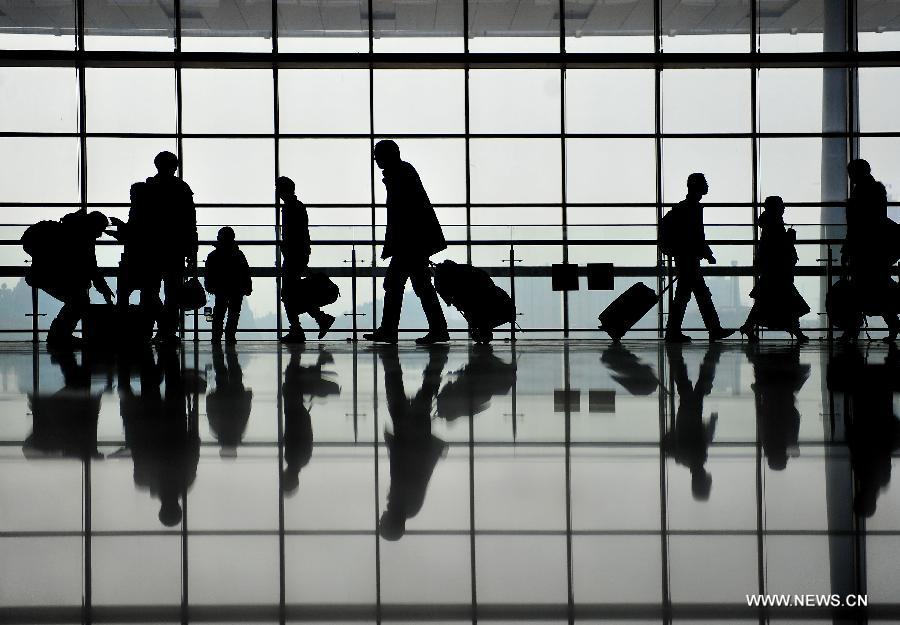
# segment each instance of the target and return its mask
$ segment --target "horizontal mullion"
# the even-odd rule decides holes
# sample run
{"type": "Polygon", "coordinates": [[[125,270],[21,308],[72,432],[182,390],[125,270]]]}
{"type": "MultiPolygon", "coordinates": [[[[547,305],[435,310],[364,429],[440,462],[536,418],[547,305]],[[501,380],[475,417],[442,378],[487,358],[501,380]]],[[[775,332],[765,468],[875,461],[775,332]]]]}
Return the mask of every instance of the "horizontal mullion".
{"type": "Polygon", "coordinates": [[[474,139],[617,139],[653,140],[657,138],[668,139],[764,139],[799,138],[900,138],[900,131],[814,132],[679,132],[647,133],[527,133],[523,132],[511,133],[448,133],[444,132],[426,133],[376,133],[372,135],[365,133],[282,133],[198,132],[167,133],[153,132],[87,132],[82,135],[76,131],[0,131],[0,138],[88,138],[121,138],[171,139],[180,137],[186,139],[278,139],[338,140],[343,139],[368,140],[372,138],[453,140],[474,139]]]}
{"type": "Polygon", "coordinates": [[[813,52],[791,53],[764,52],[726,53],[711,52],[691,53],[584,53],[562,52],[517,53],[380,53],[194,52],[157,51],[13,50],[0,50],[0,65],[68,66],[81,67],[135,67],[234,68],[285,69],[340,68],[377,69],[422,68],[470,69],[543,68],[640,68],[651,69],[706,68],[874,67],[900,65],[900,52],[813,52]]]}

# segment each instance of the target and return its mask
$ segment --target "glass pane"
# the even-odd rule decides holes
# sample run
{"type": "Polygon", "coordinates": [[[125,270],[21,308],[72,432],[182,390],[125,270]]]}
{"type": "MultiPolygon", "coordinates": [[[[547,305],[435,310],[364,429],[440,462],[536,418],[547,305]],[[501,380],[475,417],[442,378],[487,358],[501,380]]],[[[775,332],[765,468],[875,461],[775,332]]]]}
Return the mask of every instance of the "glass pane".
{"type": "Polygon", "coordinates": [[[374,131],[379,134],[406,133],[463,133],[465,128],[464,113],[464,72],[460,70],[377,70],[374,74],[374,131]]]}
{"type": "Polygon", "coordinates": [[[160,0],[156,2],[108,2],[104,0],[84,0],[85,46],[87,50],[121,50],[170,51],[174,49],[175,7],[173,0],[160,0]]]}
{"type": "Polygon", "coordinates": [[[241,69],[186,69],[182,71],[183,93],[183,128],[185,133],[272,133],[274,112],[273,103],[273,78],[271,70],[241,69]]]}
{"type": "Polygon", "coordinates": [[[672,602],[697,603],[736,603],[735,596],[743,600],[745,594],[754,592],[758,587],[756,538],[752,536],[671,536],[669,540],[670,591],[672,602]]]}
{"type": "Polygon", "coordinates": [[[792,138],[790,139],[760,139],[759,144],[758,171],[760,192],[759,196],[761,200],[770,195],[780,195],[787,203],[800,202],[823,202],[821,183],[822,140],[818,138],[792,138]]]}
{"type": "MultiPolygon", "coordinates": [[[[856,0],[855,4],[857,13],[858,47],[860,51],[895,51],[900,50],[900,10],[891,3],[880,0],[856,0]]],[[[835,2],[834,4],[844,5],[841,3],[835,2]]],[[[840,5],[839,10],[844,8],[840,5]]]]}
{"type": "Polygon", "coordinates": [[[654,4],[653,0],[629,0],[625,2],[584,2],[577,0],[565,0],[565,10],[566,52],[653,52],[653,16],[654,4]]]}
{"type": "Polygon", "coordinates": [[[715,2],[685,2],[681,0],[660,0],[661,29],[663,36],[661,44],[664,52],[749,52],[751,48],[749,2],[745,0],[722,0],[715,2]]]}
{"type": "Polygon", "coordinates": [[[133,183],[143,181],[157,173],[153,163],[156,154],[165,150],[176,152],[176,144],[173,138],[160,139],[134,138],[123,139],[109,138],[88,138],[87,143],[88,165],[88,198],[91,203],[122,203],[127,205],[130,200],[130,188],[133,183]]]}
{"type": "Polygon", "coordinates": [[[476,538],[476,590],[479,603],[490,604],[494,603],[523,605],[556,604],[565,604],[567,595],[566,542],[564,536],[480,536],[476,538]]]}
{"type": "Polygon", "coordinates": [[[257,0],[230,0],[220,3],[211,3],[206,0],[182,0],[180,5],[182,30],[182,50],[187,51],[213,50],[267,52],[272,50],[272,6],[270,2],[261,2],[257,0]]]}
{"type": "MultiPolygon", "coordinates": [[[[281,69],[279,73],[279,97],[280,133],[369,133],[369,70],[345,69],[281,69]]],[[[279,5],[280,9],[287,5],[279,5]]]]}
{"type": "Polygon", "coordinates": [[[174,71],[170,69],[152,68],[88,68],[86,75],[87,132],[139,132],[174,133],[176,129],[176,84],[174,71]]]}
{"type": "Polygon", "coordinates": [[[655,202],[656,195],[655,172],[655,141],[648,139],[567,139],[566,144],[566,164],[567,200],[574,203],[630,203],[634,202],[649,203],[655,202]]]}
{"type": "Polygon", "coordinates": [[[43,4],[39,9],[32,4],[8,2],[4,3],[0,17],[0,49],[55,50],[74,50],[76,46],[75,30],[76,18],[76,2],[72,0],[60,0],[49,4],[43,4]]]}
{"type": "Polygon", "coordinates": [[[368,0],[346,0],[339,2],[321,0],[317,1],[291,3],[285,2],[277,2],[278,20],[279,52],[368,52],[368,0]]]}
{"type": "Polygon", "coordinates": [[[742,69],[663,70],[662,78],[663,130],[668,133],[750,132],[750,72],[742,69]]]}
{"type": "Polygon", "coordinates": [[[557,139],[474,139],[470,141],[471,185],[471,198],[473,202],[505,203],[510,202],[533,203],[559,202],[561,198],[561,180],[560,145],[557,139]]]}
{"type": "Polygon", "coordinates": [[[566,97],[566,132],[571,133],[654,133],[654,70],[622,70],[568,69],[565,75],[566,97]]]}
{"type": "Polygon", "coordinates": [[[91,545],[91,560],[92,604],[102,606],[142,606],[155,605],[178,606],[181,601],[181,575],[182,565],[180,536],[157,536],[111,537],[93,537],[91,545]],[[122,566],[122,562],[141,562],[140,566],[122,566]]]}
{"type": "Polygon", "coordinates": [[[79,146],[77,138],[54,138],[8,137],[0,141],[0,189],[3,202],[79,202],[79,146]]]}
{"type": "MultiPolygon", "coordinates": [[[[465,140],[445,139],[405,139],[400,142],[401,158],[415,167],[430,199],[433,204],[465,203],[465,140]]],[[[376,181],[375,192],[376,202],[380,204],[386,201],[386,191],[381,179],[381,170],[376,167],[375,172],[376,181]]]]}
{"type": "Polygon", "coordinates": [[[900,118],[894,105],[900,81],[900,68],[860,68],[858,72],[859,82],[859,124],[861,132],[895,132],[900,130],[900,118]]]}
{"type": "Polygon", "coordinates": [[[463,37],[463,0],[435,0],[431,2],[395,2],[391,0],[373,0],[374,52],[462,52],[464,44],[463,37]]]}
{"type": "Polygon", "coordinates": [[[578,536],[573,539],[573,583],[576,602],[590,604],[605,603],[634,605],[639,604],[660,604],[662,591],[661,577],[662,573],[660,539],[656,536],[578,536]]]}
{"type": "Polygon", "coordinates": [[[752,145],[750,139],[664,139],[663,144],[663,166],[664,200],[666,204],[673,204],[683,199],[686,194],[686,180],[691,173],[698,172],[704,173],[709,186],[709,193],[702,199],[703,203],[730,203],[749,202],[751,198],[751,163],[750,152],[752,145]]]}
{"type": "Polygon", "coordinates": [[[78,83],[77,74],[72,68],[30,67],[0,67],[0,131],[25,132],[31,131],[48,132],[77,132],[78,100],[78,83]]]}
{"type": "MultiPolygon", "coordinates": [[[[369,204],[371,196],[371,153],[369,139],[284,139],[279,142],[280,160],[279,164],[280,174],[292,178],[295,182],[297,195],[304,203],[317,204],[352,203],[369,204]]],[[[368,221],[369,210],[364,210],[359,216],[368,221]]],[[[381,184],[379,178],[376,183],[381,184]]]]}
{"type": "Polygon", "coordinates": [[[845,11],[842,0],[805,0],[801,2],[785,2],[781,0],[757,0],[759,39],[759,51],[764,52],[819,52],[823,50],[823,27],[827,22],[830,12],[845,11]]]}
{"type": "Polygon", "coordinates": [[[823,91],[823,70],[815,68],[768,68],[759,70],[757,83],[759,131],[766,133],[780,132],[793,133],[822,132],[822,114],[815,114],[822,109],[823,91]]]}
{"type": "Polygon", "coordinates": [[[184,178],[194,192],[194,200],[198,203],[269,203],[273,201],[274,193],[273,182],[275,178],[274,165],[274,141],[270,139],[185,139],[183,143],[184,154],[183,161],[184,178]]]}
{"type": "Polygon", "coordinates": [[[521,133],[525,134],[548,133],[558,133],[560,129],[560,74],[558,70],[530,70],[474,70],[470,72],[470,129],[472,133],[521,133]]]}
{"type": "Polygon", "coordinates": [[[560,48],[559,4],[540,0],[469,0],[469,22],[468,26],[469,52],[558,52],[560,48]]]}

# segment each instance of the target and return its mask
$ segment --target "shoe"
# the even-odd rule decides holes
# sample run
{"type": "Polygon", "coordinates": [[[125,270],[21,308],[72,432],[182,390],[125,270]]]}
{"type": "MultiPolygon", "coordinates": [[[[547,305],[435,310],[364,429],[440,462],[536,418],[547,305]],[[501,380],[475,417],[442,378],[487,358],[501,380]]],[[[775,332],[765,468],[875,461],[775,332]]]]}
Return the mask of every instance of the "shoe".
{"type": "Polygon", "coordinates": [[[811,339],[800,330],[798,329],[790,332],[791,334],[798,344],[799,345],[809,342],[811,339]]]}
{"type": "Polygon", "coordinates": [[[748,324],[743,324],[738,330],[742,336],[745,336],[750,343],[759,342],[760,338],[753,326],[748,324]]]}
{"type": "Polygon", "coordinates": [[[443,330],[435,330],[429,331],[426,335],[415,340],[416,345],[433,345],[439,343],[446,343],[450,341],[449,332],[445,329],[443,330]]]}
{"type": "Polygon", "coordinates": [[[736,330],[732,329],[718,328],[709,331],[709,341],[714,342],[726,338],[732,335],[736,330]]]}
{"type": "Polygon", "coordinates": [[[301,344],[305,343],[305,333],[301,330],[295,329],[291,329],[287,334],[283,336],[279,339],[280,343],[285,344],[301,344]]]}
{"type": "Polygon", "coordinates": [[[179,345],[181,341],[180,337],[174,334],[164,334],[158,333],[152,338],[151,342],[156,345],[168,345],[172,346],[179,345]]]}
{"type": "Polygon", "coordinates": [[[883,342],[888,343],[892,343],[896,341],[898,337],[898,332],[900,332],[900,328],[895,327],[889,329],[889,335],[883,339],[883,342]]]}
{"type": "Polygon", "coordinates": [[[692,339],[690,337],[679,331],[667,331],[664,338],[665,342],[670,343],[690,343],[692,339]]]}
{"type": "Polygon", "coordinates": [[[377,328],[374,332],[363,334],[363,339],[378,343],[396,344],[398,341],[397,332],[390,332],[386,331],[381,328],[377,328]]]}
{"type": "Polygon", "coordinates": [[[225,340],[225,344],[228,345],[236,345],[237,343],[236,335],[232,334],[230,334],[226,336],[225,340]]]}
{"type": "Polygon", "coordinates": [[[329,330],[335,322],[335,317],[331,315],[325,314],[322,318],[322,320],[319,325],[318,339],[323,339],[329,330]]]}
{"type": "Polygon", "coordinates": [[[214,332],[212,336],[211,341],[213,345],[221,345],[222,341],[222,333],[218,332],[214,332]]]}

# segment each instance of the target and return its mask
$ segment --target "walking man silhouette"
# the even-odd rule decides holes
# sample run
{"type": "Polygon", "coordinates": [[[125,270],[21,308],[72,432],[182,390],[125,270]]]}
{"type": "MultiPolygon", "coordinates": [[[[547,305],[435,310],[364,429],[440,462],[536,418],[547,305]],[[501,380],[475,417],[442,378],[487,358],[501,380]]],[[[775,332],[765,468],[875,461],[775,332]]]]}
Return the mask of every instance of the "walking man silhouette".
{"type": "Polygon", "coordinates": [[[709,341],[717,341],[730,335],[735,331],[722,328],[710,291],[702,275],[699,262],[703,259],[714,265],[716,260],[705,238],[701,198],[708,193],[708,184],[703,173],[692,173],[687,180],[687,197],[672,208],[674,228],[673,237],[677,245],[673,253],[677,283],[673,302],[669,314],[665,340],[669,342],[690,342],[690,338],[684,334],[681,329],[687,306],[692,294],[696,300],[705,325],[709,332],[709,341]]]}
{"type": "Polygon", "coordinates": [[[177,344],[180,340],[177,334],[180,312],[179,299],[187,272],[196,270],[198,239],[196,223],[196,210],[193,199],[193,193],[189,186],[175,175],[179,165],[177,156],[166,150],[155,156],[154,163],[158,173],[146,180],[148,199],[155,207],[154,223],[143,236],[148,237],[157,251],[157,265],[154,280],[157,288],[152,290],[158,302],[158,285],[162,280],[165,298],[157,321],[158,327],[154,343],[177,344]]]}
{"type": "Polygon", "coordinates": [[[429,326],[429,333],[415,340],[420,346],[450,341],[446,321],[432,282],[428,262],[432,255],[447,248],[446,242],[434,210],[415,168],[401,159],[399,147],[393,140],[381,140],[374,146],[374,160],[382,172],[387,194],[387,225],[381,258],[391,258],[384,282],[385,296],[381,324],[374,332],[362,335],[365,339],[385,343],[396,343],[406,281],[410,279],[414,291],[421,301],[429,326]]]}

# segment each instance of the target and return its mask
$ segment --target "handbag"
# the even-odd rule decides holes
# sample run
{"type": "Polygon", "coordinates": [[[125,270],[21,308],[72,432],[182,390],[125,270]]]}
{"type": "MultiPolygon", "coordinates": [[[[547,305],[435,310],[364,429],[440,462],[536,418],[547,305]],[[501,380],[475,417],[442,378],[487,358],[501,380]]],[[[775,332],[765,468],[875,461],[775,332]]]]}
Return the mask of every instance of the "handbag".
{"type": "Polygon", "coordinates": [[[205,291],[198,278],[194,277],[185,281],[182,287],[179,299],[180,308],[187,310],[196,310],[204,306],[207,302],[207,296],[205,291]]]}

